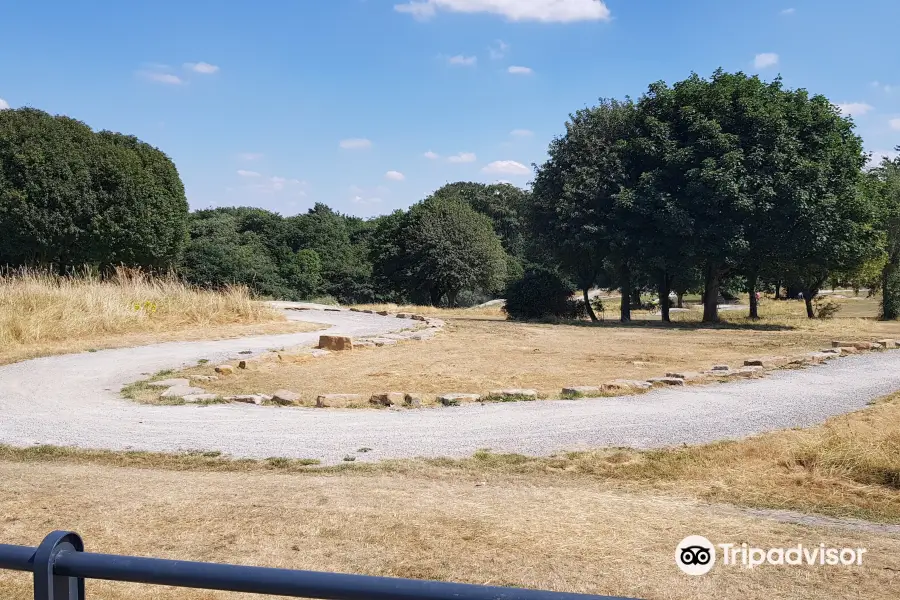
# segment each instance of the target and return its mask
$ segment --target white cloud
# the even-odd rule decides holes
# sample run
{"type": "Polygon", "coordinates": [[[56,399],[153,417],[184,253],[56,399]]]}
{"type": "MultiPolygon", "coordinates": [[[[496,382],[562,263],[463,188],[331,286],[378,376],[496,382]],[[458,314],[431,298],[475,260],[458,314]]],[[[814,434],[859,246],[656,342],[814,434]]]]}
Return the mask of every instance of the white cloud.
{"type": "MultiPolygon", "coordinates": [[[[284,177],[277,176],[267,177],[264,181],[250,185],[246,188],[256,192],[271,194],[289,190],[292,196],[306,196],[306,192],[301,188],[306,185],[305,182],[295,179],[288,179],[284,177]]],[[[252,177],[259,177],[258,173],[252,177]]]]}
{"type": "Polygon", "coordinates": [[[509,45],[501,40],[497,40],[495,44],[489,47],[489,54],[491,59],[495,60],[499,60],[505,57],[506,54],[509,49],[509,45]]]}
{"type": "Polygon", "coordinates": [[[895,86],[885,84],[878,81],[873,81],[871,85],[876,88],[886,93],[889,93],[897,87],[895,86]]]}
{"type": "Polygon", "coordinates": [[[844,115],[860,116],[864,115],[874,109],[874,107],[866,103],[860,102],[851,102],[849,103],[845,103],[837,104],[837,106],[844,115]]]}
{"type": "Polygon", "coordinates": [[[417,19],[426,20],[435,16],[438,11],[465,13],[487,13],[502,16],[511,21],[568,22],[610,20],[610,11],[602,0],[411,0],[410,2],[395,5],[394,9],[399,12],[410,14],[417,19]]]}
{"type": "Polygon", "coordinates": [[[237,174],[242,177],[260,177],[261,175],[259,172],[240,169],[238,171],[237,169],[237,174]]]}
{"type": "Polygon", "coordinates": [[[515,129],[510,132],[511,136],[520,138],[529,137],[533,136],[534,134],[531,130],[525,129],[515,129]]]}
{"type": "Polygon", "coordinates": [[[512,175],[526,175],[531,172],[528,167],[518,162],[510,160],[502,160],[500,161],[494,161],[483,168],[482,171],[486,173],[512,175]]]}
{"type": "Polygon", "coordinates": [[[448,161],[452,163],[468,163],[475,162],[477,158],[475,153],[460,152],[461,153],[448,157],[448,161]]]}
{"type": "Polygon", "coordinates": [[[393,170],[386,172],[385,177],[387,179],[395,181],[402,181],[406,178],[403,173],[396,171],[393,170]]]}
{"type": "Polygon", "coordinates": [[[371,148],[372,144],[370,140],[363,138],[353,138],[340,141],[340,148],[345,149],[366,149],[371,148]]]}
{"type": "Polygon", "coordinates": [[[425,151],[424,156],[427,158],[431,160],[435,160],[441,157],[440,156],[440,155],[430,150],[426,152],[425,151]]]}
{"type": "Polygon", "coordinates": [[[183,64],[184,68],[193,71],[197,73],[206,74],[213,74],[219,71],[221,69],[216,65],[204,62],[189,62],[183,64]]]}
{"type": "Polygon", "coordinates": [[[175,74],[153,71],[141,71],[140,75],[149,80],[158,83],[170,85],[180,85],[186,82],[175,74]]]}
{"type": "Polygon", "coordinates": [[[8,102],[2,98],[0,98],[0,110],[3,110],[10,109],[10,106],[8,102]]]}
{"type": "Polygon", "coordinates": [[[880,165],[883,159],[886,158],[890,160],[893,160],[900,157],[900,152],[895,150],[891,151],[877,150],[871,152],[871,156],[869,161],[866,166],[870,168],[880,165]]]}
{"type": "Polygon", "coordinates": [[[357,204],[376,204],[382,202],[382,199],[378,197],[365,197],[360,195],[356,195],[350,200],[357,204]]]}
{"type": "Polygon", "coordinates": [[[237,155],[239,159],[247,161],[252,161],[259,160],[265,156],[261,153],[241,153],[237,155]]]}
{"type": "Polygon", "coordinates": [[[900,118],[894,118],[889,121],[889,125],[891,129],[895,130],[900,131],[900,118]]]}
{"type": "Polygon", "coordinates": [[[792,15],[796,13],[796,9],[794,8],[788,8],[781,11],[780,12],[781,15],[792,15]]]}
{"type": "Polygon", "coordinates": [[[525,75],[529,75],[533,73],[533,71],[531,68],[523,66],[510,66],[507,71],[511,74],[525,75]]]}
{"type": "Polygon", "coordinates": [[[754,68],[761,69],[777,65],[779,62],[779,55],[775,53],[762,53],[756,55],[754,61],[754,68]]]}
{"type": "Polygon", "coordinates": [[[448,58],[447,62],[451,65],[460,66],[474,66],[477,62],[477,56],[471,56],[457,55],[448,58]]]}

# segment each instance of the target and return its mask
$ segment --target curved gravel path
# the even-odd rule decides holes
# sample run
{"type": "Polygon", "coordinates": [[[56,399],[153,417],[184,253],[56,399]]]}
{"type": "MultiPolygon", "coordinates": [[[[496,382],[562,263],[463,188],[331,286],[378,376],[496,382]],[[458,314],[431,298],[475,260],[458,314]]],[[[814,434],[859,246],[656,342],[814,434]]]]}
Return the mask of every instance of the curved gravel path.
{"type": "MultiPolygon", "coordinates": [[[[159,370],[190,365],[202,358],[220,362],[242,351],[260,352],[276,347],[314,343],[321,331],[206,342],[180,342],[37,359],[0,367],[0,443],[24,446],[35,444],[158,451],[217,450],[232,456],[260,458],[275,456],[321,459],[325,463],[337,463],[350,453],[360,461],[408,457],[467,456],[480,449],[544,456],[557,451],[606,446],[656,447],[740,437],[774,429],[815,425],[831,416],[864,407],[871,400],[900,389],[900,352],[881,352],[841,358],[816,367],[772,373],[764,379],[697,387],[660,389],[638,396],[584,400],[504,403],[415,410],[333,410],[262,407],[243,405],[183,406],[146,406],[119,399],[118,392],[123,386],[159,370]],[[373,448],[368,454],[356,454],[359,447],[373,448]]],[[[331,324],[330,334],[370,335],[410,328],[412,321],[360,313],[312,311],[286,311],[291,319],[331,324]]]]}

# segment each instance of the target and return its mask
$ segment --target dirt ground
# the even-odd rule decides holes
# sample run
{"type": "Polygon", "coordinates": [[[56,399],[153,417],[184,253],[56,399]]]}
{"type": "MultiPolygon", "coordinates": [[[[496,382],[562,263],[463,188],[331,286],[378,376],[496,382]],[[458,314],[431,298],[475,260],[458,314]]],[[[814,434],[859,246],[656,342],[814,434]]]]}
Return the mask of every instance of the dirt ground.
{"type": "MultiPolygon", "coordinates": [[[[406,577],[620,595],[657,600],[730,596],[750,599],[848,597],[875,599],[895,598],[900,585],[900,535],[787,524],[683,497],[649,493],[637,494],[619,485],[580,479],[565,481],[529,476],[506,476],[441,478],[372,474],[189,473],[62,463],[41,465],[0,461],[0,537],[6,543],[35,544],[49,531],[62,528],[81,532],[90,551],[278,567],[406,577]],[[753,569],[719,566],[703,578],[684,575],[674,565],[674,548],[682,538],[697,534],[716,542],[746,542],[762,548],[807,544],[868,549],[863,566],[807,567],[766,566],[753,569]]],[[[248,597],[201,591],[90,581],[86,591],[93,600],[149,598],[156,600],[248,597]]],[[[5,600],[24,600],[31,597],[31,581],[26,575],[0,571],[0,586],[5,600]]]]}
{"type": "MultiPolygon", "coordinates": [[[[626,326],[614,321],[547,324],[506,321],[495,309],[478,311],[467,317],[464,310],[437,312],[448,322],[443,332],[430,342],[407,341],[391,347],[357,350],[321,357],[252,362],[234,375],[203,386],[210,392],[225,396],[246,393],[270,394],[281,388],[301,394],[303,404],[312,405],[319,394],[352,393],[368,398],[372,394],[391,391],[420,393],[433,400],[435,395],[452,392],[484,394],[501,388],[533,388],[546,397],[558,397],[562,387],[597,385],[616,378],[641,379],[663,376],[670,371],[702,371],[718,363],[742,367],[744,359],[780,355],[794,355],[827,347],[833,339],[872,340],[887,337],[900,337],[900,323],[873,320],[878,307],[872,299],[843,300],[842,318],[827,320],[807,320],[802,302],[767,302],[763,308],[764,319],[752,323],[741,313],[723,313],[724,323],[716,326],[702,326],[693,312],[677,314],[678,322],[667,325],[645,318],[626,326]]],[[[213,364],[186,371],[192,375],[212,375],[213,364]]]]}

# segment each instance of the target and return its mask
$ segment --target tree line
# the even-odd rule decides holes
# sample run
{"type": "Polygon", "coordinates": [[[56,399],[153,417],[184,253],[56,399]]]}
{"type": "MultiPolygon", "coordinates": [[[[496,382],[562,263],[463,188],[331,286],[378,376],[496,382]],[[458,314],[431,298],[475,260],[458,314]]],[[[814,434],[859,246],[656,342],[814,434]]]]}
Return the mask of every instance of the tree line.
{"type": "Polygon", "coordinates": [[[189,212],[177,169],[163,152],[127,135],[93,131],[81,122],[28,108],[0,112],[0,265],[51,265],[60,271],[90,263],[100,269],[122,264],[151,269],[173,269],[195,284],[212,287],[243,283],[262,296],[297,300],[328,295],[343,303],[396,302],[468,305],[499,296],[509,297],[511,307],[529,305],[512,316],[589,316],[596,319],[587,291],[596,287],[621,290],[621,318],[626,322],[646,291],[659,295],[662,320],[670,320],[670,296],[702,293],[705,321],[716,321],[720,297],[749,293],[751,317],[758,317],[757,290],[805,299],[809,317],[815,316],[813,300],[825,285],[840,281],[881,290],[883,317],[893,319],[900,314],[900,157],[866,169],[867,157],[852,122],[824,97],[745,75],[718,71],[707,79],[696,75],[673,85],[654,83],[640,99],[606,100],[571,115],[563,134],[551,141],[546,162],[536,166],[531,191],[510,185],[461,182],[446,185],[410,208],[367,220],[341,214],[320,203],[303,214],[287,217],[257,208],[237,207],[189,212]],[[568,296],[580,289],[585,301],[574,308],[568,296]]]}

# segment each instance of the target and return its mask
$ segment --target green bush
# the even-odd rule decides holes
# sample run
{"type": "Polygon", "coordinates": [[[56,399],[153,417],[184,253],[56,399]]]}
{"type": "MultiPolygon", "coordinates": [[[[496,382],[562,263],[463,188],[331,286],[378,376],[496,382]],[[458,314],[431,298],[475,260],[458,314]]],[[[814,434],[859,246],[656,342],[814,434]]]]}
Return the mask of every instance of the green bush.
{"type": "Polygon", "coordinates": [[[527,271],[522,278],[509,285],[506,291],[506,304],[504,309],[510,319],[517,320],[539,319],[551,317],[562,318],[573,318],[577,310],[570,298],[574,290],[571,284],[563,279],[557,273],[542,269],[527,271]]]}

